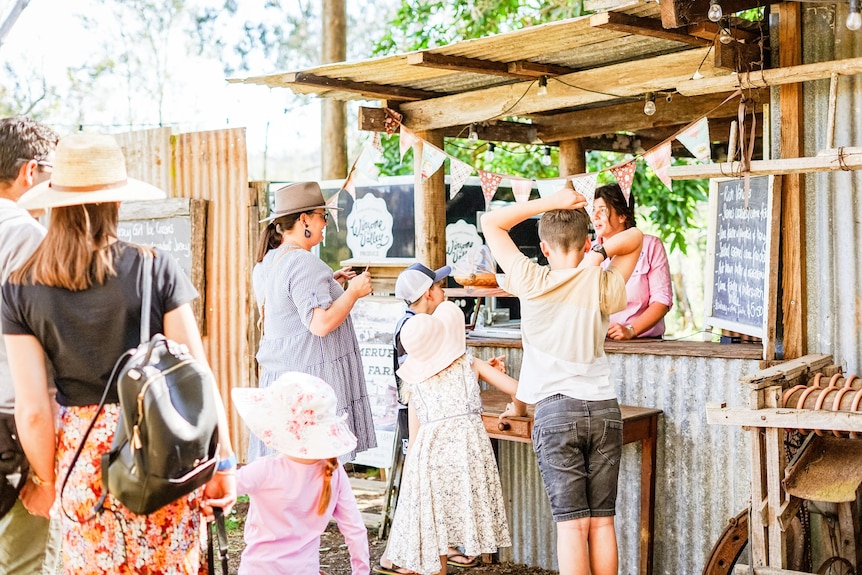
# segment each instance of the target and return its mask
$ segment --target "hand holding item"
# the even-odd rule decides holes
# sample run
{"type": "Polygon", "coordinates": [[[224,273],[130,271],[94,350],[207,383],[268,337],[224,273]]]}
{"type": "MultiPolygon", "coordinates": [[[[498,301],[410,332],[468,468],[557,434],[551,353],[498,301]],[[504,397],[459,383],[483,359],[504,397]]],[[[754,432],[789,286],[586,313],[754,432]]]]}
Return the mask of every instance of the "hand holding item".
{"type": "Polygon", "coordinates": [[[223,509],[225,515],[229,514],[235,503],[237,498],[236,487],[236,470],[234,468],[228,471],[216,472],[212,479],[205,485],[202,511],[208,521],[214,520],[213,507],[219,507],[223,509]]]}
{"type": "Polygon", "coordinates": [[[348,291],[352,292],[359,298],[364,297],[372,293],[371,274],[367,270],[362,273],[357,275],[349,282],[348,291]]]}

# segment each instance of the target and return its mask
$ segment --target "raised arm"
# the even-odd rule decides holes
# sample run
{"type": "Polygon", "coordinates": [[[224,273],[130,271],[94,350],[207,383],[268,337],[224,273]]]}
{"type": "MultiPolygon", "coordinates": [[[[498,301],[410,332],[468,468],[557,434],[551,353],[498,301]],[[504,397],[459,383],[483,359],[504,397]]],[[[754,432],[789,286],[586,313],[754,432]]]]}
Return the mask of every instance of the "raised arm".
{"type": "MultiPolygon", "coordinates": [[[[602,244],[611,261],[610,265],[616,269],[624,276],[624,280],[628,281],[637,263],[642,246],[643,234],[639,229],[633,227],[625,230],[608,239],[602,244]]],[[[600,265],[603,260],[601,255],[591,251],[586,254],[579,266],[600,265]]]]}
{"type": "Polygon", "coordinates": [[[481,218],[482,231],[493,256],[504,271],[508,273],[513,258],[520,254],[520,250],[509,235],[509,231],[513,226],[534,216],[550,210],[565,209],[576,209],[586,206],[586,199],[582,195],[570,188],[564,187],[551,196],[522,203],[516,203],[506,207],[487,212],[481,218]]]}

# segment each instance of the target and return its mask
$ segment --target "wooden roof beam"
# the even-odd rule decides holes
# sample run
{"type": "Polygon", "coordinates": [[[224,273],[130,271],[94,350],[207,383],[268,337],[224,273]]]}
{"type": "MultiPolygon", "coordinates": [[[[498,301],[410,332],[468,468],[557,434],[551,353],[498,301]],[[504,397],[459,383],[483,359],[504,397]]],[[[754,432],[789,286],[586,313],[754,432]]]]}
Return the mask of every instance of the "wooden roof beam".
{"type": "Polygon", "coordinates": [[[853,75],[862,73],[862,58],[849,58],[847,59],[828,61],[769,69],[748,73],[681,81],[677,86],[678,92],[688,96],[701,95],[732,91],[738,88],[748,89],[769,87],[830,78],[832,74],[843,75],[853,75]]]}
{"type": "MultiPolygon", "coordinates": [[[[661,15],[661,21],[664,28],[673,29],[707,20],[707,15],[710,5],[710,0],[666,0],[660,3],[661,15]]],[[[745,10],[775,3],[779,0],[719,0],[725,16],[745,10]]]]}
{"type": "Polygon", "coordinates": [[[481,74],[501,76],[511,78],[533,79],[545,75],[553,76],[571,73],[573,69],[560,66],[522,61],[510,62],[510,63],[447,55],[425,51],[409,54],[406,61],[410,65],[481,74]]]}
{"type": "MultiPolygon", "coordinates": [[[[623,130],[632,132],[658,126],[683,125],[694,120],[711,111],[722,103],[729,93],[722,93],[696,97],[686,97],[679,95],[674,95],[670,103],[658,99],[656,115],[650,116],[643,114],[643,101],[551,115],[533,116],[532,121],[538,126],[538,138],[544,142],[556,142],[561,140],[593,136],[623,130]]],[[[737,115],[738,99],[734,99],[710,113],[710,118],[733,117],[737,115]]],[[[761,93],[753,95],[757,101],[768,101],[768,91],[764,89],[761,93]]]]}
{"type": "MultiPolygon", "coordinates": [[[[708,41],[712,44],[718,37],[722,28],[718,24],[707,20],[688,25],[686,28],[688,34],[708,41]]],[[[752,30],[731,25],[727,27],[735,39],[747,43],[752,44],[760,40],[761,34],[752,30]]]]}
{"type": "MultiPolygon", "coordinates": [[[[766,175],[778,175],[849,170],[862,170],[862,148],[848,147],[844,148],[823,150],[813,157],[806,157],[751,161],[749,172],[751,176],[766,175]]],[[[730,162],[681,166],[670,166],[667,174],[673,179],[703,179],[721,177],[740,177],[740,161],[730,162]]]]}
{"type": "MultiPolygon", "coordinates": [[[[687,80],[702,63],[703,55],[702,50],[686,50],[568,74],[548,83],[546,95],[539,95],[539,87],[534,80],[513,83],[402,104],[399,109],[404,115],[404,123],[413,130],[432,130],[454,125],[462,125],[513,116],[521,116],[566,108],[641,96],[646,92],[672,91],[676,85],[687,80]]],[[[712,66],[708,63],[701,69],[708,75],[712,73],[712,66]]]]}
{"type": "Polygon", "coordinates": [[[684,31],[672,31],[664,28],[660,20],[654,18],[638,17],[616,12],[605,12],[591,15],[589,24],[593,27],[607,29],[623,33],[631,34],[675,41],[696,46],[706,46],[712,44],[712,39],[706,39],[691,35],[684,31]]]}
{"type": "Polygon", "coordinates": [[[284,84],[294,83],[301,84],[334,90],[340,90],[358,93],[369,99],[380,99],[398,101],[413,101],[436,97],[442,94],[409,88],[343,80],[310,74],[301,72],[284,74],[284,84]]]}

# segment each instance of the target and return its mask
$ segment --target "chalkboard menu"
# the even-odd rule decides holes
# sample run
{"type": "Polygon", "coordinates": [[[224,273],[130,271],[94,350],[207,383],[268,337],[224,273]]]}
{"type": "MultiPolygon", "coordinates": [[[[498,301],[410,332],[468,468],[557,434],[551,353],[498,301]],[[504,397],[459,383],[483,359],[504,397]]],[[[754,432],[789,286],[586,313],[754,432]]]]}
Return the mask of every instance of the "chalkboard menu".
{"type": "Polygon", "coordinates": [[[710,190],[710,211],[706,295],[706,325],[713,326],[763,338],[770,314],[774,307],[775,277],[777,241],[773,238],[772,222],[777,221],[775,212],[776,204],[773,200],[773,176],[750,177],[747,191],[743,178],[712,180],[710,190]]]}
{"type": "Polygon", "coordinates": [[[201,331],[205,334],[205,326],[203,321],[205,274],[206,201],[186,198],[170,198],[163,200],[122,202],[120,209],[118,231],[119,239],[133,243],[155,247],[169,253],[179,264],[182,270],[192,282],[200,295],[192,304],[201,331]]]}

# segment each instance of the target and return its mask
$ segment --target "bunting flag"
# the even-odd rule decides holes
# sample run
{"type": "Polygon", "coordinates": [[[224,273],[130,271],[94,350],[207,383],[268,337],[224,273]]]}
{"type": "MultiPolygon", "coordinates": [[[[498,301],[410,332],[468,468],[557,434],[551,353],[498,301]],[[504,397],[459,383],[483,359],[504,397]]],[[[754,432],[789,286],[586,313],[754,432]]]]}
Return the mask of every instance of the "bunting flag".
{"type": "Polygon", "coordinates": [[[483,194],[485,201],[485,209],[487,210],[491,201],[496,193],[497,188],[502,180],[502,175],[482,170],[478,170],[483,194]]]}
{"type": "Polygon", "coordinates": [[[374,180],[377,180],[379,176],[379,168],[376,164],[380,159],[380,153],[372,146],[366,143],[355,163],[356,169],[374,180]]]}
{"type": "Polygon", "coordinates": [[[403,162],[403,158],[407,150],[411,148],[419,140],[414,133],[402,125],[400,131],[400,140],[399,144],[400,148],[400,158],[403,162]]]}
{"type": "Polygon", "coordinates": [[[581,194],[586,198],[587,202],[586,211],[592,219],[593,208],[593,204],[595,196],[595,191],[598,173],[594,172],[577,177],[569,178],[575,190],[581,194]]]}
{"type": "Polygon", "coordinates": [[[633,160],[624,164],[614,166],[609,169],[615,178],[620,187],[628,204],[633,182],[633,178],[636,168],[636,162],[633,160]]]}
{"type": "Polygon", "coordinates": [[[528,201],[532,190],[533,184],[532,180],[512,178],[510,180],[515,200],[520,203],[528,201]]]}
{"type": "Polygon", "coordinates": [[[670,189],[672,189],[672,182],[668,174],[668,169],[670,165],[671,157],[671,142],[664,142],[664,143],[650,150],[644,155],[644,159],[653,170],[657,177],[670,189]]]}
{"type": "Polygon", "coordinates": [[[472,174],[473,170],[472,166],[464,162],[453,157],[450,157],[450,173],[449,196],[451,200],[460,191],[468,177],[472,174]]]}
{"type": "Polygon", "coordinates": [[[372,140],[372,147],[376,150],[382,155],[384,151],[381,140],[381,136],[380,132],[374,132],[372,140]]]}
{"type": "Polygon", "coordinates": [[[354,171],[355,170],[351,169],[342,187],[342,189],[347,191],[355,202],[356,198],[356,193],[355,184],[353,180],[354,171]]]}
{"type": "MultiPolygon", "coordinates": [[[[340,190],[331,197],[325,201],[325,206],[328,208],[337,208],[340,195],[340,190]]],[[[331,213],[331,214],[335,224],[336,232],[340,231],[338,221],[337,212],[331,213]]]]}
{"type": "Polygon", "coordinates": [[[566,179],[555,179],[553,180],[537,180],[537,185],[540,196],[544,198],[551,195],[556,192],[565,185],[566,179]]]}
{"type": "Polygon", "coordinates": [[[427,142],[423,142],[423,148],[420,177],[423,182],[432,176],[443,164],[447,156],[443,151],[427,142]]]}
{"type": "Polygon", "coordinates": [[[709,127],[707,118],[703,117],[675,137],[700,161],[711,160],[711,153],[709,137],[709,127]]]}

